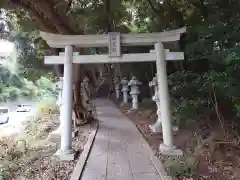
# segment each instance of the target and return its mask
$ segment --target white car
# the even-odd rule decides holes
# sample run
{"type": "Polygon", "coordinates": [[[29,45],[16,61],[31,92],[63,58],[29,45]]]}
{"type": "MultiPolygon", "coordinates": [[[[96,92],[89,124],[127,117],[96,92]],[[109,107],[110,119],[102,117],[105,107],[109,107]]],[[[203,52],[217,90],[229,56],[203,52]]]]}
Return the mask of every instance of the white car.
{"type": "Polygon", "coordinates": [[[9,108],[4,107],[0,107],[0,124],[3,124],[8,123],[9,119],[9,108]]]}
{"type": "Polygon", "coordinates": [[[18,105],[17,108],[17,110],[15,111],[20,112],[29,112],[30,110],[30,106],[28,105],[18,105]]]}

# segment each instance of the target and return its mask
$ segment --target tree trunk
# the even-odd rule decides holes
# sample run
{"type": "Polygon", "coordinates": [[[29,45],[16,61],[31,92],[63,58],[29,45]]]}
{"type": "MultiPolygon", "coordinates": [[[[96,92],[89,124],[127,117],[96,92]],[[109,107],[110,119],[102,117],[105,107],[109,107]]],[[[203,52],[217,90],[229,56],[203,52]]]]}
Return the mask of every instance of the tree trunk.
{"type": "MultiPolygon", "coordinates": [[[[71,14],[66,15],[69,9],[69,3],[64,1],[59,4],[58,2],[51,0],[41,0],[43,1],[27,0],[23,1],[9,0],[9,8],[15,9],[20,8],[26,10],[22,12],[28,12],[27,17],[30,17],[30,20],[37,21],[37,25],[39,29],[48,32],[60,34],[83,34],[83,28],[77,26],[77,21],[74,21],[74,17],[70,15],[71,14]]],[[[73,112],[73,117],[74,125],[79,125],[87,123],[90,118],[88,115],[88,112],[84,106],[84,103],[89,102],[89,98],[82,96],[81,87],[81,83],[84,76],[84,72],[82,66],[75,64],[73,67],[73,106],[72,104],[73,112]]],[[[63,76],[63,65],[55,65],[54,68],[58,76],[63,76]]],[[[53,49],[53,53],[58,55],[60,49],[53,49]]],[[[83,54],[83,49],[78,48],[74,51],[79,50],[79,54],[83,54]]]]}
{"type": "MultiPolygon", "coordinates": [[[[77,64],[76,63],[73,67],[73,112],[72,116],[73,120],[75,126],[83,125],[87,123],[88,123],[91,118],[90,116],[91,114],[89,110],[87,110],[86,105],[92,102],[89,96],[84,92],[86,87],[82,87],[85,85],[82,82],[85,76],[84,68],[81,68],[84,66],[77,64]]],[[[79,48],[75,48],[75,51],[79,52],[80,55],[83,54],[83,49],[79,48]]]]}
{"type": "Polygon", "coordinates": [[[72,116],[74,124],[74,126],[78,126],[83,125],[87,123],[88,123],[89,119],[88,113],[83,104],[88,100],[82,96],[81,87],[81,82],[79,83],[74,83],[73,86],[73,112],[72,116]]]}

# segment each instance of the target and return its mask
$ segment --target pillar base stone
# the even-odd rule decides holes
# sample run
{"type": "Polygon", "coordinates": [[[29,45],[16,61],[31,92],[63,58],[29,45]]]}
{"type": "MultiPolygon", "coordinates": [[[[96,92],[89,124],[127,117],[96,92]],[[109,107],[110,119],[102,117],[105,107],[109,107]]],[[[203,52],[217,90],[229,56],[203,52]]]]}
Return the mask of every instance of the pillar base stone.
{"type": "Polygon", "coordinates": [[[75,152],[74,154],[73,150],[65,151],[63,151],[60,149],[53,155],[59,158],[59,160],[64,161],[71,161],[75,159],[75,152]]]}
{"type": "Polygon", "coordinates": [[[183,156],[183,151],[181,149],[177,149],[176,146],[169,146],[164,144],[160,144],[159,149],[161,154],[165,155],[174,156],[183,156]]]}

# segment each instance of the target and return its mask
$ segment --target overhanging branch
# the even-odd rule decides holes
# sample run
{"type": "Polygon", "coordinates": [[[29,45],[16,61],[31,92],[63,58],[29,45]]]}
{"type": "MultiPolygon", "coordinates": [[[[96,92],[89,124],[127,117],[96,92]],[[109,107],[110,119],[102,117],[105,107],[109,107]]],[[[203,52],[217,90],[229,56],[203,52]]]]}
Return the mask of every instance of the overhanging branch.
{"type": "Polygon", "coordinates": [[[155,8],[154,4],[153,4],[152,0],[147,0],[149,5],[156,15],[157,15],[158,17],[161,12],[159,9],[155,8]]]}
{"type": "Polygon", "coordinates": [[[58,16],[53,10],[54,4],[49,0],[40,0],[42,1],[36,0],[28,0],[29,4],[31,4],[32,7],[39,10],[43,15],[49,19],[55,27],[59,33],[64,34],[72,32],[70,31],[72,30],[68,29],[68,26],[66,26],[62,23],[60,18],[58,16]]]}
{"type": "Polygon", "coordinates": [[[194,1],[190,0],[188,2],[193,5],[193,6],[199,10],[202,15],[204,19],[208,18],[208,13],[207,8],[204,4],[204,0],[199,0],[199,2],[194,1]]]}
{"type": "Polygon", "coordinates": [[[37,10],[28,5],[15,0],[10,0],[12,1],[9,1],[14,8],[21,8],[28,12],[32,17],[33,15],[33,19],[35,18],[37,21],[39,25],[39,28],[47,32],[49,32],[56,33],[57,31],[52,25],[51,23],[46,20],[41,16],[37,10]]]}

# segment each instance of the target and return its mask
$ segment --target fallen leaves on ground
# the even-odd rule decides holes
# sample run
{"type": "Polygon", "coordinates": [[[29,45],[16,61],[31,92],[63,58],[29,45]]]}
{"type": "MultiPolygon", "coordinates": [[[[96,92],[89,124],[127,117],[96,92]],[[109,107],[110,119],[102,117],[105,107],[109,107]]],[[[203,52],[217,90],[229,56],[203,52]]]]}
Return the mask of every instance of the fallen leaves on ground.
{"type": "MultiPolygon", "coordinates": [[[[13,138],[5,138],[4,140],[0,140],[1,145],[0,160],[0,174],[6,180],[11,180],[15,179],[20,180],[63,180],[69,180],[77,160],[71,161],[61,161],[53,155],[60,148],[60,135],[55,138],[49,138],[49,133],[56,129],[59,125],[59,114],[46,114],[41,118],[36,121],[37,124],[33,124],[29,121],[28,129],[23,136],[19,137],[17,141],[13,138]]],[[[84,148],[84,144],[86,143],[90,128],[90,125],[86,125],[79,128],[79,132],[77,137],[73,138],[73,147],[74,151],[80,154],[84,148]]]]}

